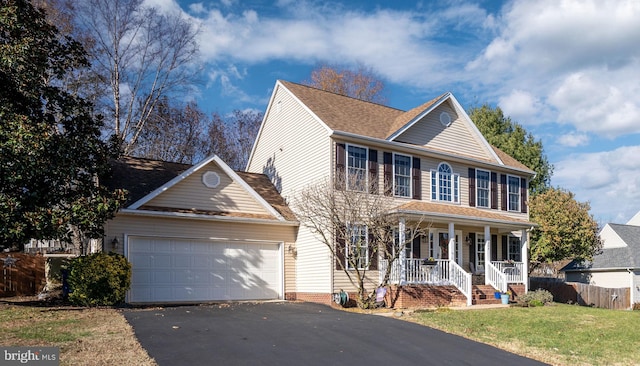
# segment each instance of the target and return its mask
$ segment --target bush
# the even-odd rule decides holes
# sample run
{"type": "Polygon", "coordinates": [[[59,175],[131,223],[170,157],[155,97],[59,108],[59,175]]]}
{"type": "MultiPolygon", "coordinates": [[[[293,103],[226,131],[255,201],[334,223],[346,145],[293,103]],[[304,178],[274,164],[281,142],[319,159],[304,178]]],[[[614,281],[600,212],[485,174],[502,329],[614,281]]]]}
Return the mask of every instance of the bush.
{"type": "Polygon", "coordinates": [[[523,295],[519,297],[519,301],[529,306],[541,306],[545,304],[553,301],[553,295],[549,291],[542,289],[538,289],[534,291],[530,291],[523,295]]]}
{"type": "Polygon", "coordinates": [[[68,281],[71,292],[69,295],[69,299],[73,304],[85,306],[97,306],[102,305],[109,306],[124,302],[126,293],[130,286],[131,280],[131,266],[125,257],[119,254],[111,253],[107,254],[103,253],[96,253],[89,255],[76,258],[70,262],[68,270],[69,274],[68,281]]]}

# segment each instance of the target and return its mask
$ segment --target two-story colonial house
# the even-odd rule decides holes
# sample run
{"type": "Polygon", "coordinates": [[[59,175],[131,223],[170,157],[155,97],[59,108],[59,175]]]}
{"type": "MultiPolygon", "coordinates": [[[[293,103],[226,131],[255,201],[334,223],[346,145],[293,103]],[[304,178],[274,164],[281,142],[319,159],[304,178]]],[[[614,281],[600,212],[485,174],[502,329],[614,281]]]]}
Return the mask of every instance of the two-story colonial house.
{"type": "MultiPolygon", "coordinates": [[[[396,305],[401,307],[461,302],[471,306],[475,284],[485,285],[484,292],[511,290],[516,293],[527,291],[527,253],[528,231],[534,224],[529,221],[527,202],[528,183],[535,173],[515,159],[488,143],[451,93],[446,93],[408,111],[359,100],[287,81],[277,81],[247,167],[248,172],[266,173],[285,199],[290,201],[307,186],[337,175],[356,172],[382,187],[378,193],[392,195],[401,218],[396,229],[400,232],[406,223],[419,221],[428,223],[428,235],[421,236],[394,265],[399,266],[390,282],[400,290],[396,305]],[[434,258],[436,265],[424,266],[424,258],[434,258]]],[[[339,290],[355,291],[340,268],[336,267],[331,250],[302,225],[296,237],[295,290],[287,293],[286,298],[328,303],[339,290]]],[[[389,264],[380,258],[379,269],[389,264]]]]}

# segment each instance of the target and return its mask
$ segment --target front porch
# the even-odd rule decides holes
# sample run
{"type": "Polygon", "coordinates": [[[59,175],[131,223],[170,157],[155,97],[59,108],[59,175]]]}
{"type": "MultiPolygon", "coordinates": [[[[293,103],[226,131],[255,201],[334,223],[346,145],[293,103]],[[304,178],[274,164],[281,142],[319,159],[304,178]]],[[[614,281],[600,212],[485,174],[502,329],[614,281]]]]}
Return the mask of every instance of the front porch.
{"type": "MultiPolygon", "coordinates": [[[[506,292],[516,287],[526,293],[528,282],[526,268],[523,262],[503,261],[489,261],[483,273],[470,273],[453,260],[443,259],[428,260],[424,259],[397,259],[392,262],[392,266],[388,272],[389,278],[387,283],[393,286],[398,294],[402,291],[409,293],[411,298],[418,294],[425,294],[426,301],[440,307],[442,302],[448,300],[454,304],[463,303],[469,306],[480,298],[479,291],[485,296],[489,292],[488,288],[495,291],[506,292]],[[474,282],[474,277],[481,280],[481,286],[474,282]],[[438,294],[446,294],[438,299],[438,294]],[[462,298],[456,294],[461,294],[462,298]]],[[[389,260],[381,260],[379,266],[380,283],[384,283],[384,277],[387,272],[389,264],[389,260]]]]}

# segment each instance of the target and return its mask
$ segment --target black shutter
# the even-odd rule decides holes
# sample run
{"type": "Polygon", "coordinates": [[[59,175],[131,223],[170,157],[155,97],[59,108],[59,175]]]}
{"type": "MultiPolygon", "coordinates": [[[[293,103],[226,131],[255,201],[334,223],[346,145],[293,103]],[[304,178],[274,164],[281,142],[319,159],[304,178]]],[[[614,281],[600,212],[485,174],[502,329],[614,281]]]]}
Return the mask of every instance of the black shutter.
{"type": "Polygon", "coordinates": [[[334,181],[335,179],[335,188],[339,190],[345,190],[346,186],[346,150],[345,152],[346,147],[344,143],[336,143],[336,160],[335,164],[336,167],[334,181]]]}
{"type": "Polygon", "coordinates": [[[371,194],[378,194],[378,154],[377,150],[369,149],[369,162],[368,166],[369,174],[369,185],[371,194]]]}
{"type": "Polygon", "coordinates": [[[393,196],[393,160],[392,153],[388,152],[383,152],[384,174],[384,195],[389,196],[393,196]]]}
{"type": "Polygon", "coordinates": [[[491,208],[493,209],[497,209],[498,207],[498,199],[497,178],[497,173],[493,172],[491,174],[491,208]]]}
{"type": "Polygon", "coordinates": [[[421,200],[421,169],[420,158],[413,157],[413,165],[412,163],[413,169],[412,173],[413,181],[413,199],[421,200]]]}
{"type": "Polygon", "coordinates": [[[470,248],[470,262],[473,262],[474,264],[478,264],[475,262],[476,246],[476,238],[475,233],[469,233],[469,235],[468,236],[471,243],[470,248]]]}
{"type": "Polygon", "coordinates": [[[419,235],[415,237],[414,236],[412,243],[412,247],[413,257],[416,258],[421,258],[420,247],[421,240],[421,236],[419,235]]]}
{"type": "Polygon", "coordinates": [[[525,178],[521,178],[521,185],[520,189],[521,197],[521,212],[523,213],[527,213],[527,191],[528,193],[527,181],[525,178]]]}
{"type": "Polygon", "coordinates": [[[345,256],[345,240],[344,236],[346,232],[345,227],[341,227],[336,229],[335,238],[335,270],[342,270],[344,265],[346,269],[345,256]]]}
{"type": "Polygon", "coordinates": [[[491,235],[491,260],[493,261],[497,261],[497,254],[498,242],[497,235],[491,235]]]}
{"type": "Polygon", "coordinates": [[[475,207],[476,205],[476,178],[475,169],[473,168],[469,168],[468,170],[469,192],[469,206],[471,207],[475,207]]]}
{"type": "Polygon", "coordinates": [[[368,241],[367,243],[369,251],[369,265],[368,269],[373,270],[377,270],[378,268],[379,254],[379,250],[375,246],[373,242],[374,242],[374,238],[373,234],[369,233],[368,236],[368,241]]]}
{"type": "Polygon", "coordinates": [[[502,256],[503,260],[507,260],[508,258],[508,237],[503,235],[502,238],[502,256]]]}
{"type": "Polygon", "coordinates": [[[500,179],[501,201],[502,199],[501,206],[503,211],[507,211],[508,204],[507,199],[507,176],[503,174],[501,174],[500,179]]]}

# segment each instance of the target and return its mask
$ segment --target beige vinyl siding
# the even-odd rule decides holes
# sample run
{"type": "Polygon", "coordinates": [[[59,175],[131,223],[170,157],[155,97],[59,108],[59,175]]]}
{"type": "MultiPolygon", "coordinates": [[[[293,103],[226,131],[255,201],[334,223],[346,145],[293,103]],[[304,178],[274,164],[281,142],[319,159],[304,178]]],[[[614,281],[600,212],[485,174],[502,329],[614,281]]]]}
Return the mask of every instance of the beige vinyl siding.
{"type": "Polygon", "coordinates": [[[420,120],[395,139],[397,141],[426,147],[481,159],[495,160],[490,152],[472,130],[467,121],[454,110],[449,103],[443,103],[420,120]],[[452,123],[446,128],[440,121],[440,113],[447,112],[451,117],[452,123]]]}
{"type": "Polygon", "coordinates": [[[247,191],[239,184],[231,179],[226,173],[213,162],[195,172],[188,177],[184,179],[149,201],[144,205],[163,207],[190,209],[209,211],[232,212],[236,212],[256,214],[269,214],[269,212],[247,191]],[[220,183],[218,187],[214,188],[205,187],[202,181],[202,175],[209,171],[216,172],[220,178],[220,183]]]}
{"type": "MultiPolygon", "coordinates": [[[[334,270],[334,281],[333,292],[336,293],[341,291],[339,290],[343,290],[347,292],[357,292],[358,288],[351,283],[345,271],[341,270],[334,270]]],[[[366,271],[364,286],[366,292],[370,293],[378,286],[379,280],[379,271],[375,270],[366,271]]],[[[355,271],[350,271],[353,279],[357,282],[357,276],[355,271]]]]}
{"type": "Polygon", "coordinates": [[[594,271],[589,273],[588,276],[590,277],[589,284],[594,285],[599,287],[612,288],[629,288],[630,284],[630,278],[629,272],[625,270],[620,271],[600,272],[594,271]]]}
{"type": "MultiPolygon", "coordinates": [[[[309,185],[330,178],[331,161],[333,153],[327,129],[305,108],[278,83],[260,132],[258,143],[254,149],[252,158],[248,165],[248,171],[267,174],[295,212],[295,193],[309,185]]],[[[297,292],[314,292],[329,293],[331,286],[331,271],[328,248],[301,225],[297,240],[297,292]]]]}
{"type": "Polygon", "coordinates": [[[209,239],[235,241],[262,241],[283,243],[284,263],[285,293],[296,291],[295,284],[295,268],[296,264],[293,250],[288,250],[289,246],[295,246],[295,237],[297,228],[291,226],[228,222],[165,217],[154,217],[119,214],[114,219],[107,222],[105,226],[105,251],[114,251],[124,254],[124,234],[134,236],[147,236],[167,238],[178,238],[209,239]],[[111,243],[114,237],[118,239],[119,243],[118,247],[114,249],[111,243]]]}

